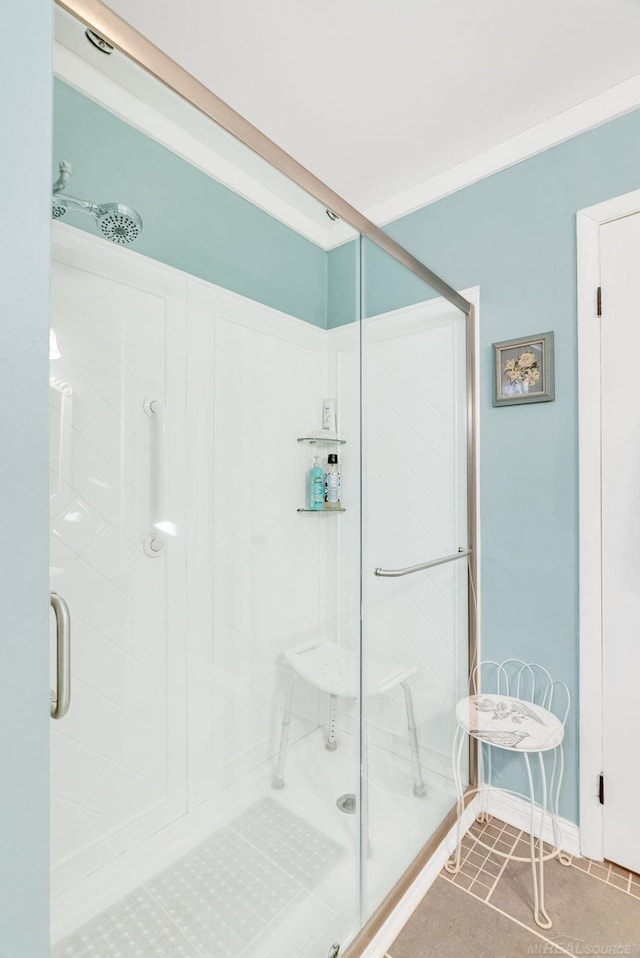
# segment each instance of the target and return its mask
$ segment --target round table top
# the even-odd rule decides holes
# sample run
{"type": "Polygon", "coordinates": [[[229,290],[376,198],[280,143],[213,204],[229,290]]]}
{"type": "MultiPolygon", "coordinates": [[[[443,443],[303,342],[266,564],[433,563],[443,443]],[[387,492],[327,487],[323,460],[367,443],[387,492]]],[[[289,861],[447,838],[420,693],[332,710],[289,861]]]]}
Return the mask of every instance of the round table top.
{"type": "Polygon", "coordinates": [[[503,749],[531,752],[540,752],[554,748],[562,742],[564,735],[564,726],[557,717],[537,704],[500,694],[484,693],[464,698],[457,703],[456,717],[459,724],[468,734],[477,739],[503,749]]]}

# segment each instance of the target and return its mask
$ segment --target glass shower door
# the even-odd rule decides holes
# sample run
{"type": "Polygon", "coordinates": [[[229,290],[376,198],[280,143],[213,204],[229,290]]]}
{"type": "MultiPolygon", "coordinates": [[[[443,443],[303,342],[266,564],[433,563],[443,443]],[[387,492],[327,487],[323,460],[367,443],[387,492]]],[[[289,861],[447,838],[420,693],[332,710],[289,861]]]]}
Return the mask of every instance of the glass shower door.
{"type": "Polygon", "coordinates": [[[366,741],[363,746],[364,784],[363,832],[370,851],[363,862],[364,914],[370,913],[414,859],[456,803],[456,794],[450,766],[457,699],[463,695],[468,675],[467,544],[467,397],[466,316],[439,296],[420,279],[367,240],[363,240],[363,284],[362,379],[363,401],[363,707],[366,741]],[[430,560],[439,564],[421,569],[430,560]]]}
{"type": "Polygon", "coordinates": [[[54,178],[72,166],[79,196],[120,199],[138,211],[144,225],[135,242],[124,251],[97,236],[102,226],[56,193],[54,293],[51,375],[51,588],[67,602],[71,615],[71,703],[67,715],[52,720],[52,958],[88,958],[105,953],[158,958],[325,958],[334,943],[344,944],[358,931],[359,869],[359,559],[360,539],[358,246],[355,232],[339,223],[349,275],[329,278],[326,243],[334,227],[325,208],[116,50],[108,59],[86,40],[84,25],[57,11],[62,69],[76,58],[110,78],[100,86],[108,104],[78,90],[76,72],[55,81],[54,178]],[[335,454],[342,477],[342,509],[309,509],[308,476],[315,458],[322,474],[335,454]],[[326,329],[327,299],[350,357],[349,376],[339,371],[335,331],[326,329]],[[332,398],[338,423],[322,432],[323,400],[332,398]],[[175,151],[191,142],[197,167],[175,151]],[[108,109],[114,82],[122,87],[108,109]]]}
{"type": "MultiPolygon", "coordinates": [[[[144,861],[135,853],[140,844],[184,813],[186,806],[185,631],[175,627],[184,607],[183,537],[184,455],[180,456],[185,374],[171,358],[180,357],[185,318],[175,314],[180,292],[155,275],[152,265],[135,273],[123,252],[105,250],[101,241],[74,230],[55,228],[52,276],[52,325],[50,355],[50,586],[70,610],[71,697],[68,712],[51,721],[52,909],[53,955],[84,955],[82,942],[71,935],[60,952],[55,944],[81,925],[86,940],[94,920],[102,923],[96,942],[107,948],[119,940],[108,909],[115,900],[138,891],[149,873],[148,862],[158,869],[164,852],[157,844],[144,861]]],[[[150,896],[141,891],[138,902],[140,921],[151,906],[150,896]]],[[[51,688],[56,689],[56,653],[52,634],[51,688]]]]}

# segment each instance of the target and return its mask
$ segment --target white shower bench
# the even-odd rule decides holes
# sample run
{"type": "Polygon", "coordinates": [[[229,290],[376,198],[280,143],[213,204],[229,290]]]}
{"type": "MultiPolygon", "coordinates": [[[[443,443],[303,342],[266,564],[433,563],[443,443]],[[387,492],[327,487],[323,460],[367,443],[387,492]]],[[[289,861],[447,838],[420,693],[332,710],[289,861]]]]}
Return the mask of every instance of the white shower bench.
{"type": "MultiPolygon", "coordinates": [[[[360,693],[360,664],[358,655],[332,642],[319,640],[309,642],[284,652],[284,658],[293,671],[286,694],[279,751],[272,782],[272,788],[281,789],[285,784],[284,776],[294,692],[299,678],[329,695],[329,717],[328,734],[325,745],[326,749],[332,751],[337,748],[336,731],[337,698],[359,699],[360,693]]],[[[415,674],[417,668],[366,659],[365,664],[366,673],[364,693],[367,697],[388,694],[401,685],[404,694],[414,779],[413,792],[416,797],[425,797],[427,793],[422,776],[412,695],[408,680],[415,674]]]]}

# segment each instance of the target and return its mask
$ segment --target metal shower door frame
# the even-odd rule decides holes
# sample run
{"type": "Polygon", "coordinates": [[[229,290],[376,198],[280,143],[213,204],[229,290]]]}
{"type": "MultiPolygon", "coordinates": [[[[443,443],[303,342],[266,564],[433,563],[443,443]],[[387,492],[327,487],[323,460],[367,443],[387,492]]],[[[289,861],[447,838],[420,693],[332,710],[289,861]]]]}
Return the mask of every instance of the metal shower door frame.
{"type": "MultiPolygon", "coordinates": [[[[478,627],[476,606],[478,561],[478,531],[476,471],[477,467],[476,348],[476,318],[473,304],[270,139],[100,0],[55,0],[56,4],[68,12],[249,148],[368,239],[420,278],[450,303],[464,313],[466,318],[467,400],[467,506],[469,582],[468,614],[469,630],[469,664],[476,660],[478,627]]],[[[358,958],[382,926],[457,819],[454,807],[385,899],[356,936],[345,953],[345,958],[358,958]]],[[[473,741],[470,750],[470,784],[476,786],[478,770],[477,750],[473,741]]]]}

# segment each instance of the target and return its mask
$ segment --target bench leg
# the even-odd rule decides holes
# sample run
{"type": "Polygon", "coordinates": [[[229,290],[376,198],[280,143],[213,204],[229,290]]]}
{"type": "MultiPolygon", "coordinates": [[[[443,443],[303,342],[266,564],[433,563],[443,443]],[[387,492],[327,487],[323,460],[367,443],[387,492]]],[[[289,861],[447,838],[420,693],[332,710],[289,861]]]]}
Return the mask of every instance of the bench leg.
{"type": "Polygon", "coordinates": [[[408,730],[413,764],[414,778],[413,794],[417,797],[426,797],[427,791],[422,776],[419,755],[417,735],[411,690],[407,681],[402,681],[402,685],[404,693],[407,717],[408,730]]]}
{"type": "Polygon", "coordinates": [[[279,750],[276,768],[272,777],[272,788],[277,789],[283,789],[285,784],[284,773],[290,728],[294,689],[298,679],[298,675],[294,675],[290,681],[286,696],[282,725],[279,750]]]}
{"type": "Polygon", "coordinates": [[[325,748],[330,751],[336,750],[338,746],[336,739],[336,728],[337,706],[337,696],[333,694],[330,695],[329,717],[328,736],[325,744],[325,748]]]}

